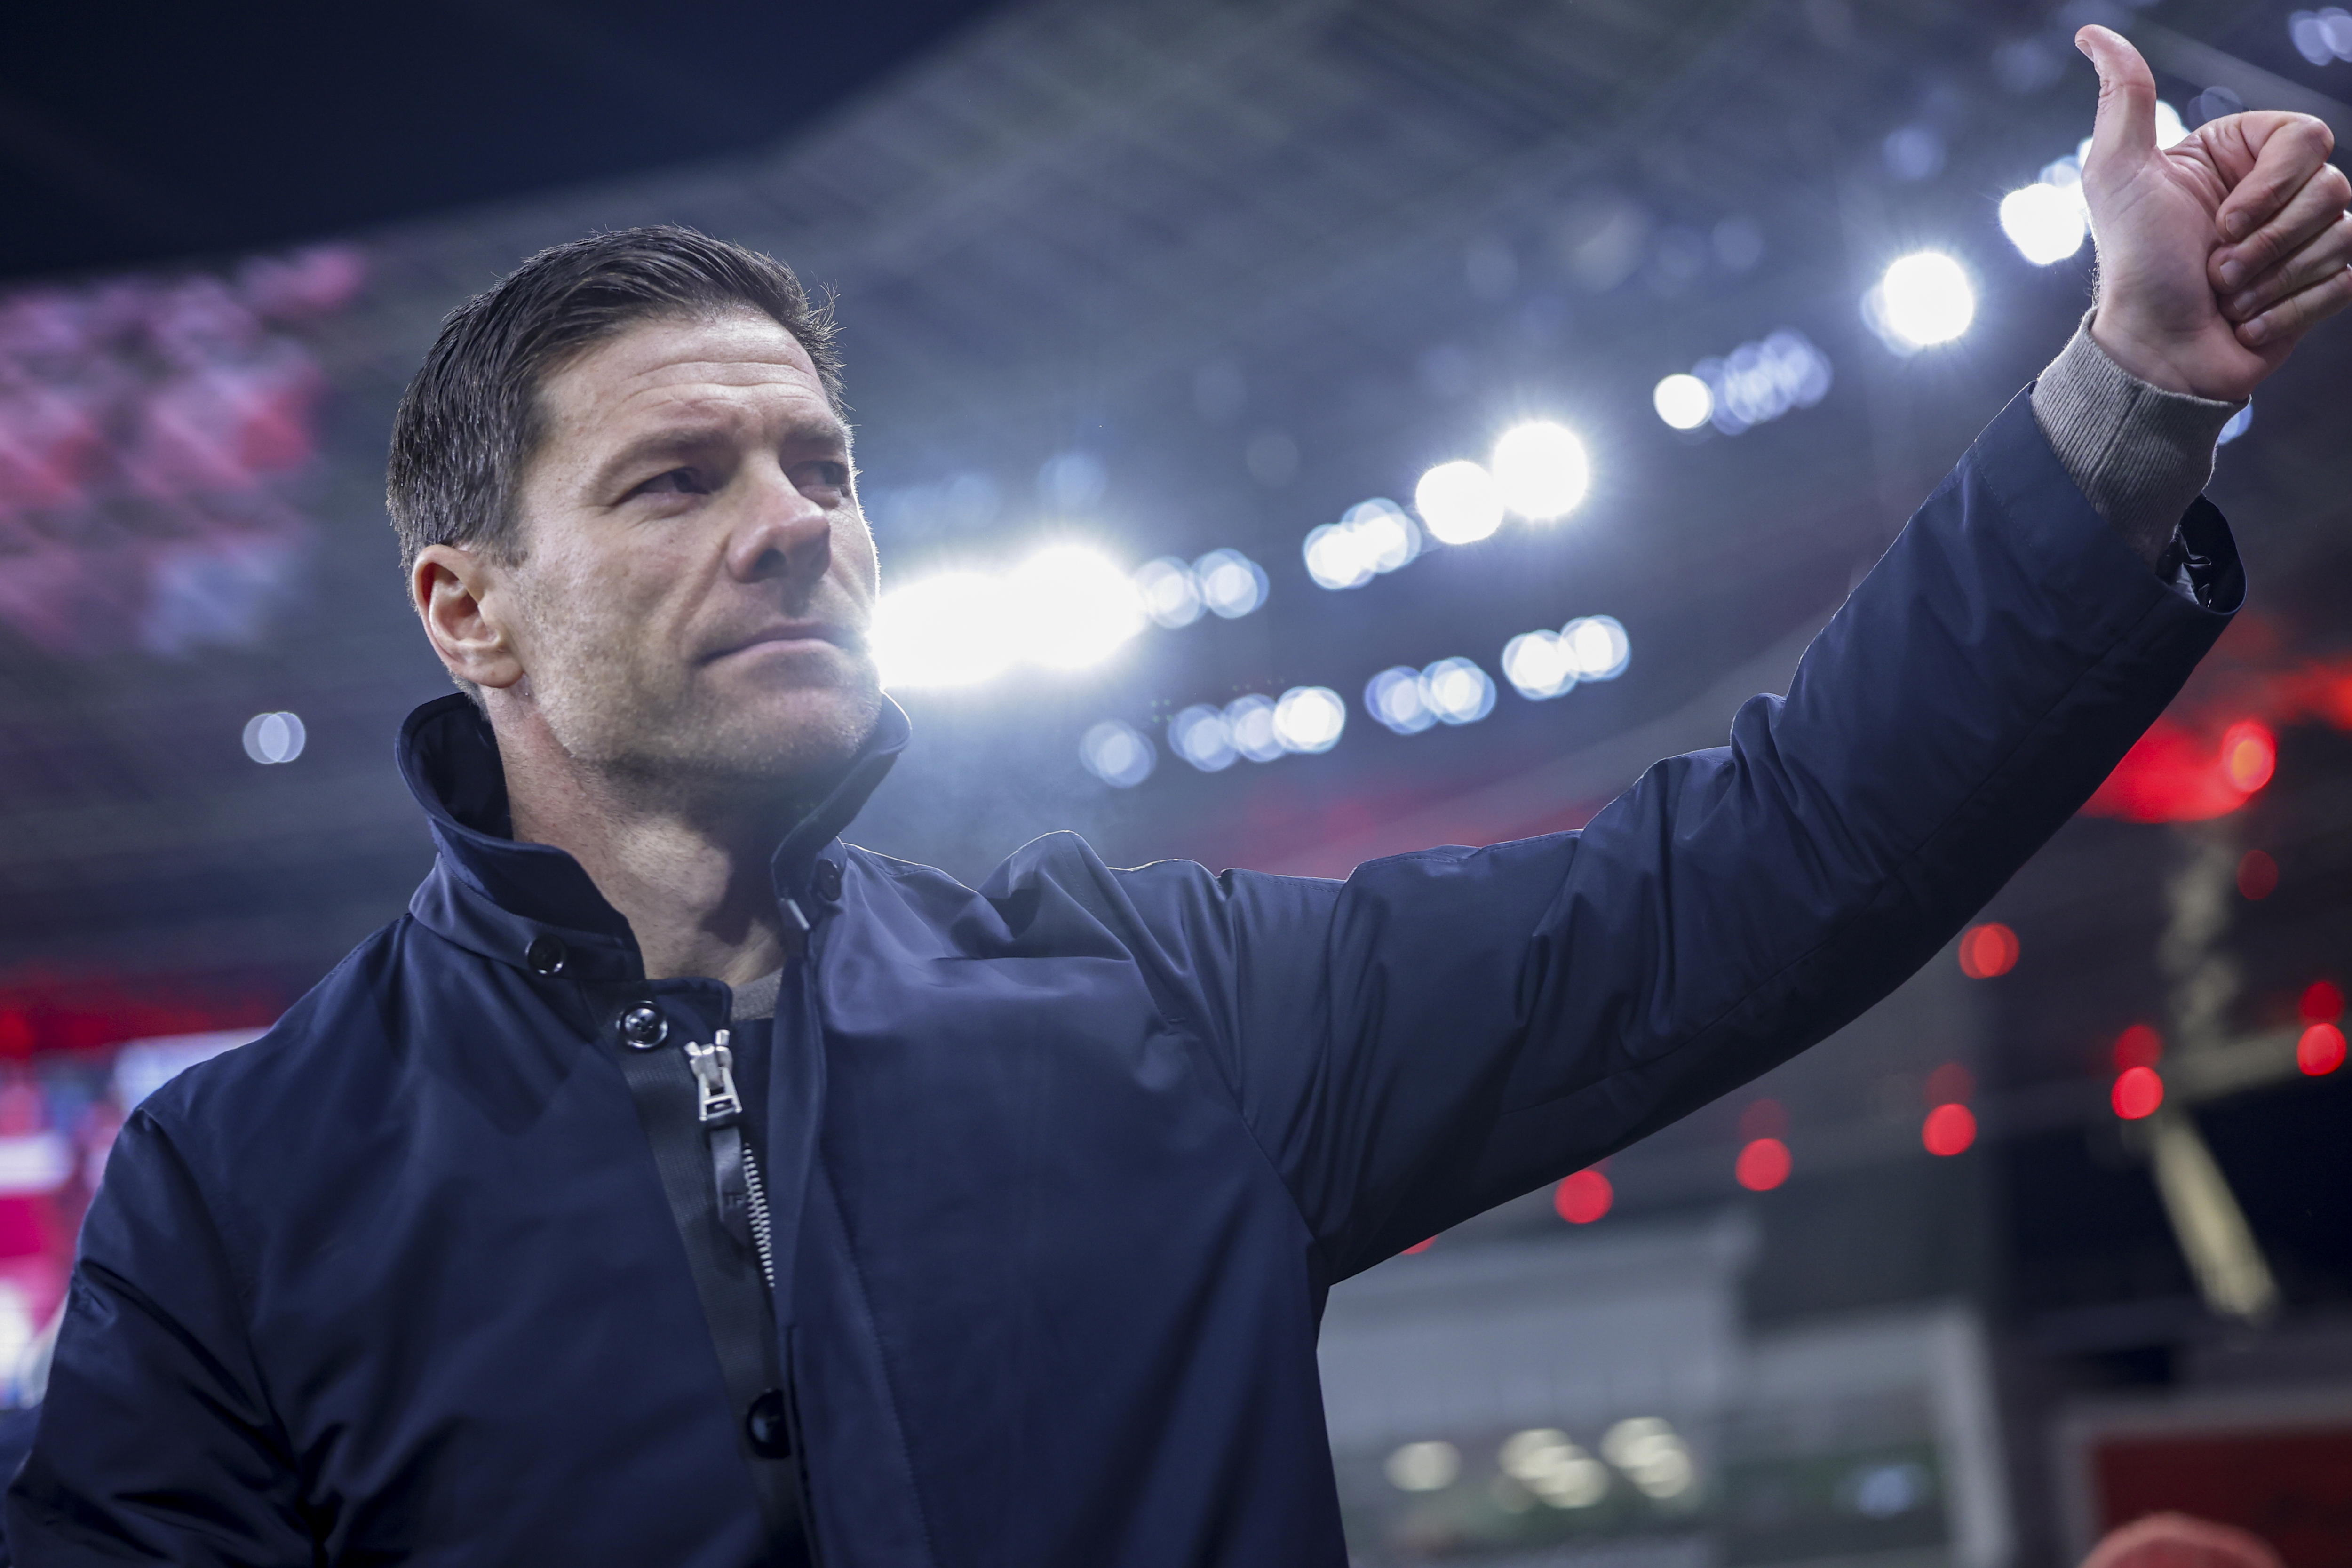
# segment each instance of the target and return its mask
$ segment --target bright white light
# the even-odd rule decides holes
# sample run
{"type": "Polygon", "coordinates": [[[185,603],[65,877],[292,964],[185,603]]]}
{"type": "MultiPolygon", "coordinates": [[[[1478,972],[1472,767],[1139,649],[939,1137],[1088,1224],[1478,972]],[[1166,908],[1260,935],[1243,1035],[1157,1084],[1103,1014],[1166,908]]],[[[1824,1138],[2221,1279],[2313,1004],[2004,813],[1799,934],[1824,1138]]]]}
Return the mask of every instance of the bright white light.
{"type": "Polygon", "coordinates": [[[1273,722],[1276,738],[1284,748],[1293,752],[1318,753],[1330,750],[1339,740],[1346,725],[1346,705],[1335,691],[1324,687],[1299,687],[1286,691],[1276,705],[1273,722]]]}
{"type": "Polygon", "coordinates": [[[1502,1471],[1555,1509],[1580,1509],[1598,1504],[1610,1489],[1609,1471],[1556,1428],[1533,1428],[1514,1434],[1499,1448],[1496,1460],[1502,1471]]]}
{"type": "Polygon", "coordinates": [[[1694,430],[1706,424],[1714,413],[1714,396],[1706,383],[1693,374],[1677,373],[1663,378],[1654,390],[1654,405],[1661,419],[1677,430],[1694,430]]]}
{"type": "Polygon", "coordinates": [[[1046,549],[1017,567],[1005,581],[1000,608],[1001,625],[1018,640],[1020,650],[1029,660],[1053,668],[1077,669],[1101,663],[1141,632],[1146,617],[1142,599],[1129,575],[1101,555],[1082,546],[1062,545],[1046,549]]]}
{"type": "Polygon", "coordinates": [[[1656,1417],[1635,1417],[1618,1422],[1604,1435],[1601,1446],[1604,1456],[1648,1496],[1664,1500],[1687,1492],[1696,1476],[1685,1445],[1666,1421],[1656,1417]]]}
{"type": "Polygon", "coordinates": [[[1958,261],[1942,252],[1924,251],[1904,256],[1892,263],[1864,301],[1865,318],[1889,346],[1903,353],[1952,341],[1966,332],[1972,321],[1976,304],[1972,284],[1958,261]]]}
{"type": "Polygon", "coordinates": [[[1422,548],[1421,531],[1401,507],[1385,498],[1376,498],[1351,506],[1342,517],[1341,524],[1354,534],[1375,572],[1385,574],[1398,570],[1416,558],[1422,548]]]}
{"type": "Polygon", "coordinates": [[[1308,532],[1303,545],[1303,556],[1311,578],[1321,587],[1334,591],[1356,588],[1370,581],[1377,573],[1356,532],[1340,522],[1319,525],[1308,532]]]}
{"type": "Polygon", "coordinates": [[[1413,734],[1432,728],[1438,721],[1423,697],[1420,672],[1410,668],[1399,667],[1381,671],[1368,681],[1364,694],[1365,710],[1379,722],[1398,734],[1413,734]]]}
{"type": "Polygon", "coordinates": [[[1435,1491],[1451,1485],[1460,1473],[1460,1453],[1450,1444],[1433,1441],[1405,1444],[1392,1452],[1384,1463],[1384,1472],[1392,1485],[1404,1491],[1435,1491]]]}
{"type": "Polygon", "coordinates": [[[1247,694],[1226,705],[1223,716],[1234,750],[1253,762],[1265,763],[1279,759],[1286,751],[1276,731],[1276,704],[1264,695],[1247,694]]]}
{"type": "Polygon", "coordinates": [[[1238,757],[1223,711],[1208,705],[1194,705],[1180,711],[1169,721],[1170,744],[1176,753],[1200,771],[1213,773],[1230,766],[1238,757]]]}
{"type": "Polygon", "coordinates": [[[1431,533],[1444,543],[1458,545],[1475,542],[1493,535],[1502,521],[1507,505],[1492,475],[1476,462],[1462,459],[1436,465],[1423,475],[1416,487],[1414,505],[1431,533]]]}
{"type": "Polygon", "coordinates": [[[1377,498],[1350,507],[1337,523],[1321,525],[1309,531],[1303,544],[1304,558],[1311,577],[1321,586],[1334,591],[1359,587],[1377,574],[1395,571],[1418,556],[1422,542],[1419,530],[1394,502],[1377,498]]]}
{"type": "Polygon", "coordinates": [[[241,736],[244,749],[250,759],[264,765],[290,763],[300,755],[306,742],[306,729],[298,716],[287,710],[257,714],[246,723],[241,736]]]}
{"type": "Polygon", "coordinates": [[[2217,437],[2217,446],[2230,443],[2246,433],[2252,421],[2252,405],[2250,400],[2247,405],[2240,409],[2224,424],[2217,437]]]}
{"type": "Polygon", "coordinates": [[[1156,763],[1156,752],[1149,739],[1131,726],[1118,721],[1105,721],[1088,730],[1080,742],[1081,763],[1098,779],[1118,788],[1133,788],[1150,776],[1156,763]]]}
{"type": "Polygon", "coordinates": [[[951,688],[976,684],[997,676],[1013,662],[1016,647],[1003,629],[997,581],[977,573],[952,571],[885,594],[877,604],[870,640],[885,689],[951,688]]]}
{"type": "Polygon", "coordinates": [[[1451,725],[1463,725],[1481,720],[1492,711],[1497,692],[1492,679],[1475,662],[1464,657],[1438,660],[1422,670],[1423,700],[1440,721],[1451,725]]]}
{"type": "Polygon", "coordinates": [[[1520,695],[1533,701],[1562,696],[1578,682],[1570,648],[1559,634],[1547,629],[1522,634],[1512,638],[1505,647],[1501,660],[1505,675],[1520,695]]]}
{"type": "Polygon", "coordinates": [[[2187,138],[2190,133],[2177,109],[2168,101],[2158,100],[2155,113],[2157,146],[2160,149],[2168,149],[2187,138]]]}
{"type": "Polygon", "coordinates": [[[1621,623],[1609,616],[1595,616],[1572,619],[1561,629],[1560,637],[1570,668],[1578,679],[1588,681],[1609,680],[1622,675],[1630,663],[1630,639],[1621,623]]]}
{"type": "Polygon", "coordinates": [[[1269,582],[1263,568],[1234,549],[1218,549],[1207,552],[1193,563],[1192,570],[1204,602],[1212,612],[1229,620],[1248,615],[1265,602],[1269,582]]]}
{"type": "Polygon", "coordinates": [[[2011,193],[2000,203],[1997,213],[2001,228],[2021,255],[2035,266],[2049,266],[2077,254],[2088,232],[2077,191],[2062,189],[2048,184],[2037,183],[2011,193]]]}
{"type": "Polygon", "coordinates": [[[1188,626],[1200,617],[1205,607],[1191,566],[1172,557],[1162,557],[1144,563],[1133,576],[1146,613],[1160,626],[1172,629],[1188,626]]]}
{"type": "Polygon", "coordinates": [[[1554,422],[1537,421],[1516,426],[1499,437],[1491,455],[1492,479],[1508,509],[1532,521],[1549,521],[1566,515],[1582,502],[1591,482],[1590,458],[1581,441],[1572,431],[1554,422]]]}

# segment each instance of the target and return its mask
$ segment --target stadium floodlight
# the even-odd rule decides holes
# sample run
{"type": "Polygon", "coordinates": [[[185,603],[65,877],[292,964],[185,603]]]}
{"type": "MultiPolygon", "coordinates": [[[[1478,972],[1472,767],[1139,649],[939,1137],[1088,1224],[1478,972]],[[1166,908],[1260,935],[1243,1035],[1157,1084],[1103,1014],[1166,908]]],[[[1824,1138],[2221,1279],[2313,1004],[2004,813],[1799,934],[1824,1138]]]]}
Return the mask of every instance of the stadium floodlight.
{"type": "Polygon", "coordinates": [[[1654,406],[1660,418],[1671,427],[1685,431],[1696,430],[1707,423],[1715,412],[1714,395],[1706,383],[1696,375],[1681,372],[1662,378],[1654,390],[1654,406]]]}
{"type": "Polygon", "coordinates": [[[1341,737],[1346,724],[1346,705],[1335,691],[1320,686],[1294,688],[1285,693],[1276,705],[1274,719],[1275,736],[1286,750],[1301,753],[1318,753],[1330,750],[1341,737]]]}
{"type": "Polygon", "coordinates": [[[887,592],[877,603],[869,639],[886,689],[966,687],[994,678],[1013,662],[1017,649],[1005,630],[996,580],[975,572],[949,572],[887,592]]]}
{"type": "Polygon", "coordinates": [[[1437,465],[1425,472],[1416,486],[1414,504],[1429,531],[1444,543],[1459,546],[1490,537],[1502,523],[1507,504],[1489,470],[1474,461],[1460,459],[1437,465]]]}
{"type": "Polygon", "coordinates": [[[1057,545],[1040,552],[1010,573],[1001,595],[1001,624],[1019,639],[1023,656],[1051,668],[1080,669],[1102,663],[1142,631],[1146,617],[1142,597],[1129,575],[1099,553],[1080,545],[1057,545]]]}
{"type": "Polygon", "coordinates": [[[1566,515],[1581,503],[1591,485],[1590,456],[1579,437],[1565,426],[1550,421],[1534,421],[1517,426],[1499,437],[1490,457],[1490,473],[1507,509],[1533,521],[1549,521],[1566,515]]]}
{"type": "Polygon", "coordinates": [[[1942,251],[1926,250],[1903,256],[1893,261],[1864,300],[1864,318],[1889,347],[1906,354],[1958,339],[1969,330],[1976,311],[1976,293],[1966,271],[1955,258],[1942,251]]]}
{"type": "Polygon", "coordinates": [[[2078,254],[2087,235],[2087,224],[2078,187],[2069,189],[2041,181],[2008,194],[1999,205],[1998,216],[2002,230],[2021,254],[2036,267],[2046,267],[2078,254]]]}

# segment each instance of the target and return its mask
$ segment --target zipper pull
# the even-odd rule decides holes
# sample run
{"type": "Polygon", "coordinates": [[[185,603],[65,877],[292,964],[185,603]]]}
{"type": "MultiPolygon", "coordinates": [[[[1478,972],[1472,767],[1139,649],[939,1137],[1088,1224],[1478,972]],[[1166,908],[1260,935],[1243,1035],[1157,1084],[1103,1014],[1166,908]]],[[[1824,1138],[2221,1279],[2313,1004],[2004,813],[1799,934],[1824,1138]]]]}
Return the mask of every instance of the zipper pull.
{"type": "Polygon", "coordinates": [[[741,1105],[731,1073],[731,1051],[729,1047],[730,1031],[721,1028],[709,1045],[689,1042],[686,1047],[686,1057],[697,1080],[698,1121],[705,1126],[730,1123],[740,1116],[741,1105]]]}

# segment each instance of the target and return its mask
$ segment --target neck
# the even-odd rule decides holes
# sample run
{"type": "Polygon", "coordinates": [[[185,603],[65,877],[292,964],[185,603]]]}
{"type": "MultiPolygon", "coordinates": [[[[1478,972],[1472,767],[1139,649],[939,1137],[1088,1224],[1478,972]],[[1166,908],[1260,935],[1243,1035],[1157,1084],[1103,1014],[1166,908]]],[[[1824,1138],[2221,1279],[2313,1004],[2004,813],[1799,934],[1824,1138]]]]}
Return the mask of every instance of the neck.
{"type": "Polygon", "coordinates": [[[557,847],[572,856],[632,928],[648,978],[700,976],[740,985],[772,973],[792,957],[799,938],[782,924],[770,879],[769,858],[800,808],[776,805],[779,792],[761,789],[757,805],[735,792],[615,774],[586,766],[562,750],[541,724],[497,727],[515,839],[557,847]]]}

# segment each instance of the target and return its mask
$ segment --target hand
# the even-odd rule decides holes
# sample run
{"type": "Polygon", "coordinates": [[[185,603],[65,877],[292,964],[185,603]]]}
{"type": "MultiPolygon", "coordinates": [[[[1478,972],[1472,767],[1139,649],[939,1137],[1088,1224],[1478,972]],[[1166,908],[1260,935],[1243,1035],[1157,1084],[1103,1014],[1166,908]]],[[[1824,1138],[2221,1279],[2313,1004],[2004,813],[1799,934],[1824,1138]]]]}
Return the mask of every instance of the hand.
{"type": "Polygon", "coordinates": [[[2280,110],[2246,112],[2212,121],[2168,151],[2155,146],[2155,79],[2129,42],[2107,28],[2092,25],[2078,31],[2076,44],[2096,67],[2101,83],[2094,137],[2082,177],[2101,268],[2092,337],[2124,370],[2162,387],[2220,401],[2239,402],[2281,364],[2305,331],[2352,302],[2352,220],[2344,210],[2352,188],[2342,171],[2326,163],[2334,139],[2324,121],[2280,110]]]}

